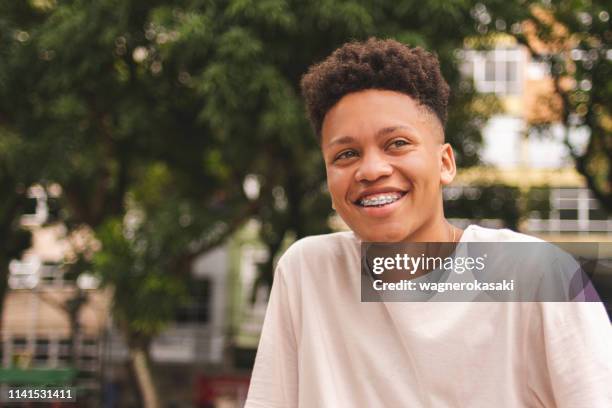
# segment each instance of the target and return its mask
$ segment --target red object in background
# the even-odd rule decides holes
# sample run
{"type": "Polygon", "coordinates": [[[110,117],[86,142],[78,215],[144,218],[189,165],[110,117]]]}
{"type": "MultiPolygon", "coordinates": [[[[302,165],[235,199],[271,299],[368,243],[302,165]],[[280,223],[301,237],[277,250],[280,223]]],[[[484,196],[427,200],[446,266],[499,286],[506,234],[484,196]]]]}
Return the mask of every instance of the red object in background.
{"type": "Polygon", "coordinates": [[[246,399],[250,379],[250,375],[201,375],[197,377],[195,384],[195,403],[198,408],[210,408],[214,407],[215,401],[219,398],[225,397],[237,402],[237,407],[242,407],[246,399]]]}

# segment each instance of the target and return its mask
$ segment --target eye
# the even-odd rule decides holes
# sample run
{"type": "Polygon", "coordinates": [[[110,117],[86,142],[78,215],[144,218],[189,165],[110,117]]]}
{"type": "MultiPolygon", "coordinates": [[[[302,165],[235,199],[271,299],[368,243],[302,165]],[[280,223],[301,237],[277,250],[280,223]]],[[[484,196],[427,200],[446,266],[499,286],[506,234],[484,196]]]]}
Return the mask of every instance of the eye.
{"type": "Polygon", "coordinates": [[[353,150],[346,150],[337,155],[334,159],[334,161],[345,159],[349,159],[355,157],[357,157],[357,153],[353,150]]]}
{"type": "Polygon", "coordinates": [[[388,145],[388,148],[395,149],[402,148],[400,147],[406,146],[409,144],[408,141],[407,141],[403,139],[397,139],[393,141],[388,145]]]}

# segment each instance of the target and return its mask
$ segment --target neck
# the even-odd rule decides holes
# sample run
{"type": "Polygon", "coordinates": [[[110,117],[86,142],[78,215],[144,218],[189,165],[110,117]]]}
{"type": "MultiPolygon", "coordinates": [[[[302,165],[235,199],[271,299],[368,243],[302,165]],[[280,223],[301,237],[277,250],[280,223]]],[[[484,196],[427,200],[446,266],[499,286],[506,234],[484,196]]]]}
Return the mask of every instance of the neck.
{"type": "Polygon", "coordinates": [[[455,242],[459,240],[462,234],[462,230],[451,225],[443,215],[442,216],[434,219],[434,220],[423,225],[403,240],[406,242],[455,242]]]}

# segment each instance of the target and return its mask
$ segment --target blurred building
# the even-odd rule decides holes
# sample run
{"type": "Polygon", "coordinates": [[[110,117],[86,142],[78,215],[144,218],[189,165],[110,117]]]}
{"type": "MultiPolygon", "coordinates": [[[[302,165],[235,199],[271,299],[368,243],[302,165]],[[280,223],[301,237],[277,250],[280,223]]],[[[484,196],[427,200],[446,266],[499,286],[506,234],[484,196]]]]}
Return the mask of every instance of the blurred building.
{"type": "MultiPolygon", "coordinates": [[[[1,324],[0,363],[0,385],[34,385],[40,382],[64,384],[73,383],[79,391],[79,406],[99,406],[103,399],[113,401],[107,406],[132,406],[136,403],[127,368],[128,350],[120,332],[113,324],[111,314],[112,292],[108,289],[104,289],[93,275],[81,273],[75,281],[70,275],[70,266],[66,264],[75,246],[83,246],[89,238],[84,230],[82,236],[67,236],[65,228],[53,223],[56,198],[38,185],[29,189],[30,206],[27,213],[21,218],[21,224],[32,232],[33,246],[24,253],[21,259],[12,261],[9,270],[9,290],[5,298],[1,324]]],[[[227,313],[229,253],[227,247],[221,247],[195,260],[190,285],[191,301],[177,311],[174,321],[152,343],[150,353],[160,388],[166,399],[177,406],[191,406],[197,394],[197,388],[202,381],[201,374],[218,371],[224,363],[227,313]]]]}
{"type": "MultiPolygon", "coordinates": [[[[483,165],[462,171],[453,185],[444,190],[447,212],[455,224],[462,226],[472,223],[493,227],[509,227],[557,241],[587,240],[612,241],[612,217],[600,208],[574,167],[563,142],[565,129],[559,124],[551,126],[546,135],[531,128],[532,122],[554,122],[554,111],[549,103],[552,85],[547,63],[532,60],[526,50],[510,40],[501,40],[495,49],[484,51],[466,49],[461,52],[463,75],[471,79],[479,92],[496,94],[500,99],[505,111],[493,117],[484,128],[483,165]]],[[[33,231],[34,245],[21,259],[11,263],[8,292],[4,305],[0,354],[4,378],[10,380],[17,370],[33,373],[40,369],[49,377],[74,379],[83,388],[99,399],[103,393],[119,400],[125,396],[127,349],[119,331],[113,325],[110,312],[111,293],[101,288],[93,275],[81,275],[77,281],[66,275],[65,257],[74,243],[68,241],[61,227],[45,225],[56,209],[53,194],[35,187],[31,189],[31,210],[21,221],[33,231]],[[75,317],[69,313],[76,302],[83,302],[76,316],[80,328],[74,332],[75,317]]],[[[150,351],[162,392],[179,406],[186,401],[199,400],[202,404],[213,399],[243,400],[246,394],[249,368],[253,362],[266,308],[268,293],[266,289],[254,290],[258,269],[268,258],[267,250],[257,239],[259,225],[251,221],[224,246],[194,261],[191,285],[192,301],[180,310],[168,328],[153,341],[150,351]]],[[[588,129],[575,129],[569,137],[579,147],[588,138],[588,129]]],[[[334,227],[343,228],[341,221],[335,218],[334,227]]]]}
{"type": "Polygon", "coordinates": [[[62,384],[71,383],[78,387],[80,395],[96,398],[100,391],[100,375],[102,368],[100,335],[108,323],[109,296],[106,291],[98,289],[98,282],[92,275],[82,274],[77,281],[66,279],[63,262],[69,248],[64,229],[60,226],[43,227],[44,223],[55,216],[53,187],[50,194],[39,186],[34,186],[28,191],[30,204],[29,213],[21,218],[22,225],[32,230],[32,247],[24,253],[22,259],[12,261],[9,266],[8,291],[4,300],[0,341],[0,379],[3,386],[11,385],[62,384]]]}
{"type": "MultiPolygon", "coordinates": [[[[567,143],[579,152],[583,151],[588,141],[590,131],[587,126],[566,128],[560,120],[559,101],[554,93],[554,86],[549,62],[533,60],[527,49],[510,38],[499,37],[494,49],[484,50],[466,49],[460,52],[463,76],[473,82],[478,92],[495,94],[502,103],[503,113],[493,116],[483,129],[482,165],[460,171],[454,184],[444,190],[446,213],[456,225],[463,226],[472,223],[493,227],[508,227],[552,242],[584,241],[612,243],[612,214],[603,209],[586,185],[586,179],[576,171],[567,143]]],[[[600,261],[594,282],[609,312],[612,317],[612,271],[609,261],[600,261]]],[[[592,84],[565,84],[587,90],[592,84]]],[[[572,58],[580,58],[580,53],[571,52],[572,58]]]]}
{"type": "MultiPolygon", "coordinates": [[[[573,161],[564,143],[565,131],[570,142],[578,151],[585,146],[589,136],[588,127],[566,129],[561,123],[558,116],[558,101],[554,96],[549,62],[533,60],[527,49],[510,38],[500,37],[494,49],[484,50],[467,49],[460,52],[463,76],[472,80],[478,92],[495,94],[503,104],[504,112],[491,118],[483,130],[483,149],[480,155],[484,165],[462,171],[453,186],[447,189],[444,195],[452,209],[452,200],[479,200],[482,190],[494,186],[514,191],[516,213],[520,215],[516,227],[523,232],[541,236],[549,240],[588,240],[612,241],[612,215],[603,210],[587,187],[584,179],[575,169],[573,161]],[[532,124],[550,124],[543,128],[532,124]]],[[[503,220],[482,218],[479,223],[495,226],[504,226],[503,220]]],[[[470,220],[457,219],[457,224],[465,224],[470,220]]],[[[588,83],[575,86],[589,87],[588,83]]]]}

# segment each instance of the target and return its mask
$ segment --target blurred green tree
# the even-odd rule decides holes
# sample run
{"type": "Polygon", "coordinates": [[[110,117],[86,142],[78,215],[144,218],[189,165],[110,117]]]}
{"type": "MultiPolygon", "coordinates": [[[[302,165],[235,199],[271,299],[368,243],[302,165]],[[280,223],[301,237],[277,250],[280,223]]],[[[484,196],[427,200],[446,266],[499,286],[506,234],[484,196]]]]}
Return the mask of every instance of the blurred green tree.
{"type": "Polygon", "coordinates": [[[21,217],[25,212],[27,201],[27,187],[36,180],[33,173],[27,169],[28,165],[21,159],[32,157],[18,137],[0,124],[0,194],[2,198],[0,204],[0,316],[2,316],[4,299],[8,286],[9,264],[11,260],[20,258],[23,251],[31,246],[31,233],[20,224],[21,217]]]}
{"type": "Polygon", "coordinates": [[[565,130],[564,141],[579,173],[583,176],[589,189],[607,211],[612,213],[612,108],[610,102],[612,98],[612,29],[610,1],[598,0],[524,1],[508,2],[495,0],[482,3],[473,11],[483,38],[493,33],[503,32],[513,36],[528,49],[534,60],[549,66],[553,84],[552,94],[544,101],[553,113],[543,120],[532,123],[533,127],[546,131],[552,124],[561,122],[565,130]],[[588,137],[584,146],[571,138],[570,134],[580,128],[587,129],[588,137]]]}
{"type": "Polygon", "coordinates": [[[550,63],[555,93],[560,100],[561,120],[566,130],[564,141],[575,163],[577,171],[584,176],[587,184],[594,195],[608,212],[612,212],[612,106],[610,102],[612,98],[612,23],[610,19],[610,3],[606,1],[583,1],[563,1],[531,7],[531,15],[528,21],[532,24],[534,31],[525,30],[519,37],[536,59],[550,63]],[[582,127],[587,127],[590,134],[585,147],[577,146],[570,138],[570,131],[582,127]],[[546,45],[539,49],[534,43],[538,40],[546,45]]]}
{"type": "MultiPolygon", "coordinates": [[[[35,182],[54,182],[62,185],[63,215],[61,220],[71,232],[87,225],[104,245],[94,265],[106,283],[115,288],[114,311],[130,347],[132,368],[147,406],[155,406],[158,399],[148,373],[146,345],[168,319],[171,309],[180,306],[184,299],[179,295],[193,258],[218,244],[254,212],[257,204],[244,199],[241,174],[221,161],[218,144],[206,123],[198,118],[203,103],[195,90],[181,83],[179,73],[167,67],[163,70],[147,60],[147,22],[156,5],[145,2],[102,1],[94,4],[87,2],[16,2],[0,1],[0,120],[3,154],[8,158],[6,177],[19,174],[19,179],[1,184],[7,191],[7,205],[2,214],[14,230],[18,227],[18,214],[9,198],[24,199],[27,187],[35,182]],[[136,236],[122,236],[115,225],[126,222],[127,209],[155,208],[147,213],[145,225],[136,236]],[[135,187],[151,186],[145,182],[164,162],[172,168],[173,184],[159,183],[166,191],[150,188],[150,195],[137,193],[135,187]],[[138,269],[143,261],[135,243],[156,239],[159,266],[155,269],[138,269]],[[30,172],[13,171],[8,166],[18,162],[30,172]],[[181,250],[170,251],[167,247],[181,243],[181,250]],[[132,207],[128,206],[128,194],[133,198],[132,207]],[[107,258],[117,265],[109,269],[107,258]]],[[[70,272],[74,275],[91,268],[88,256],[79,254],[70,272]]],[[[4,256],[7,260],[19,254],[14,248],[4,256]]],[[[146,261],[154,256],[147,252],[146,261]]]]}
{"type": "Polygon", "coordinates": [[[147,407],[159,404],[147,366],[146,347],[184,298],[185,277],[194,258],[224,240],[250,216],[260,220],[262,240],[270,250],[269,262],[262,267],[261,284],[272,281],[272,262],[284,239],[328,231],[327,218],[331,213],[319,148],[307,123],[298,88],[299,79],[310,64],[321,59],[345,41],[373,36],[389,37],[436,51],[453,92],[446,136],[455,147],[460,166],[478,164],[479,129],[493,111],[494,103],[481,104],[470,83],[460,78],[456,51],[467,37],[478,34],[470,1],[371,1],[207,0],[154,1],[134,0],[66,1],[36,0],[20,2],[0,1],[0,126],[11,131],[23,143],[45,153],[29,164],[39,180],[57,182],[63,187],[64,221],[71,230],[87,224],[103,244],[93,263],[105,282],[114,288],[114,314],[131,348],[133,364],[147,407]],[[242,186],[247,177],[258,180],[259,193],[247,196],[242,186]]]}
{"type": "Polygon", "coordinates": [[[445,76],[453,88],[447,133],[448,139],[455,146],[460,167],[478,164],[478,148],[481,142],[480,128],[497,106],[493,103],[481,103],[484,109],[476,109],[478,97],[469,82],[460,78],[456,50],[462,47],[465,38],[478,33],[470,12],[473,2],[446,2],[386,1],[373,3],[366,1],[325,1],[303,2],[279,0],[255,1],[241,0],[222,3],[209,2],[206,8],[191,8],[174,5],[156,8],[148,31],[151,41],[148,46],[151,65],[177,70],[187,86],[194,87],[204,102],[199,117],[211,125],[211,137],[217,138],[224,147],[221,151],[222,160],[244,175],[251,174],[260,182],[258,219],[261,225],[260,235],[270,252],[269,261],[262,265],[259,283],[270,285],[272,278],[272,263],[286,237],[299,238],[310,234],[326,232],[329,228],[326,221],[332,210],[326,192],[324,168],[317,143],[306,120],[299,90],[299,80],[311,64],[320,60],[344,42],[354,39],[365,39],[371,36],[390,37],[435,51],[439,55],[445,76]]]}

